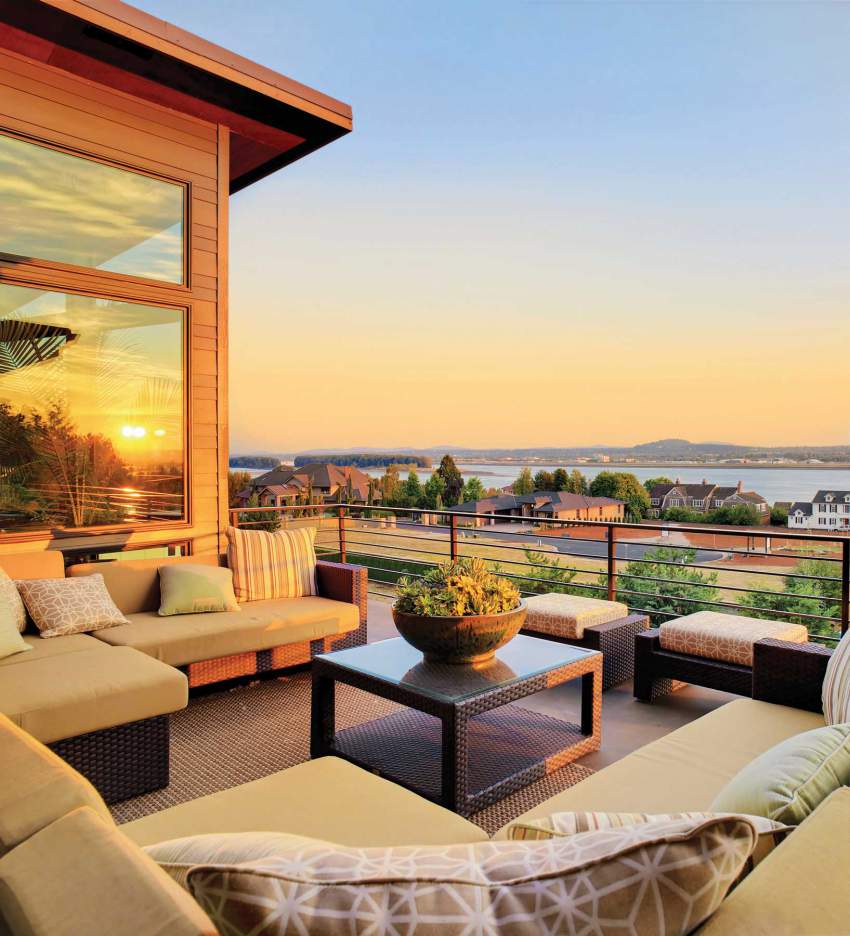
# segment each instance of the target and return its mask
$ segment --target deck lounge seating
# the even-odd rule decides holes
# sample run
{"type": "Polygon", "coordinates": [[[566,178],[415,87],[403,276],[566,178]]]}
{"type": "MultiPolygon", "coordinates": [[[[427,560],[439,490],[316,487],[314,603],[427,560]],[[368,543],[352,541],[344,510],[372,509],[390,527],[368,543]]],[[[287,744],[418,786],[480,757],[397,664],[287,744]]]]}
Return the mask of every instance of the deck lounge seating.
{"type": "MultiPolygon", "coordinates": [[[[112,851],[114,866],[126,868],[121,885],[129,888],[136,874],[149,886],[156,873],[136,847],[172,838],[214,832],[283,831],[354,846],[445,844],[482,841],[487,837],[479,827],[378,777],[333,757],[320,758],[263,779],[168,809],[114,829],[92,789],[7,719],[0,719],[0,770],[8,780],[0,797],[0,850],[10,850],[0,861],[0,914],[64,914],[85,921],[86,911],[65,888],[51,891],[52,901],[26,904],[26,894],[12,901],[5,882],[19,873],[25,858],[9,860],[30,841],[46,842],[61,821],[64,835],[82,834],[83,820],[66,818],[83,807],[109,831],[99,833],[112,851]],[[34,792],[42,774],[50,777],[50,795],[39,798],[34,792]]],[[[828,651],[808,645],[768,642],[756,648],[754,663],[756,698],[734,701],[630,755],[519,817],[519,821],[558,811],[580,809],[656,812],[707,809],[716,793],[742,766],[779,741],[824,723],[819,697],[828,651]],[[774,702],[787,694],[790,682],[796,682],[796,708],[774,702]]],[[[845,932],[850,912],[850,893],[835,876],[843,867],[850,817],[850,788],[835,792],[744,879],[702,931],[708,933],[796,934],[845,932]],[[836,886],[821,890],[816,900],[800,881],[835,880],[836,886]]],[[[96,881],[89,884],[85,895],[110,902],[108,893],[96,881]]],[[[174,932],[204,932],[184,922],[174,932]]],[[[502,828],[495,838],[506,838],[507,830],[502,828]]],[[[162,883],[164,898],[172,892],[162,883]]]]}
{"type": "MultiPolygon", "coordinates": [[[[352,565],[319,562],[317,572],[320,596],[244,603],[240,611],[159,617],[158,570],[162,564],[221,561],[214,556],[71,565],[68,575],[101,574],[112,598],[131,623],[84,634],[42,638],[34,631],[24,635],[33,650],[0,660],[0,712],[58,753],[92,781],[109,803],[166,786],[169,781],[169,715],[187,705],[189,689],[220,681],[284,669],[308,662],[314,654],[366,642],[366,570],[352,565]]],[[[0,565],[13,578],[61,578],[65,573],[61,552],[44,552],[0,557],[0,565]]]]}

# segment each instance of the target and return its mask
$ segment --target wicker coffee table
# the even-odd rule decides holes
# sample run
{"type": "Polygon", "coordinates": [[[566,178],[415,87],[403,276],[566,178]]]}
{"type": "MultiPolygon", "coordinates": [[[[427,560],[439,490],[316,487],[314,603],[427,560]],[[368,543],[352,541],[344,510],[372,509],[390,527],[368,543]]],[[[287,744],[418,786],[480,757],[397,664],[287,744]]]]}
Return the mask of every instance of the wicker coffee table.
{"type": "Polygon", "coordinates": [[[424,663],[422,655],[400,637],[314,657],[312,671],[311,756],[337,755],[400,784],[463,815],[472,814],[541,777],[600,747],[602,668],[602,653],[520,634],[498,652],[494,660],[480,668],[424,663]],[[337,731],[335,723],[335,683],[347,684],[406,707],[375,720],[337,731]],[[538,692],[580,678],[582,683],[580,724],[576,724],[511,703],[538,692]]]}

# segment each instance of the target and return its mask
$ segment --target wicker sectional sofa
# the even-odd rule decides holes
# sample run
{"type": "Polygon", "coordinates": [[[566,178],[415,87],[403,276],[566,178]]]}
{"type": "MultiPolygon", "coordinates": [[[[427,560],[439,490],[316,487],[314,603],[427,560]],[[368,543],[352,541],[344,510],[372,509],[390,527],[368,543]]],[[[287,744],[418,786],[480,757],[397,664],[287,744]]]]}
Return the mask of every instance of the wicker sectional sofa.
{"type": "MultiPolygon", "coordinates": [[[[67,920],[73,933],[154,932],[129,921],[126,908],[139,904],[138,888],[145,884],[144,907],[152,915],[158,886],[171,916],[169,933],[189,935],[214,932],[192,907],[177,909],[172,883],[137,847],[182,836],[221,832],[282,831],[352,846],[435,845],[480,842],[487,837],[478,826],[383,779],[335,757],[322,757],[252,782],[167,809],[115,828],[103,809],[98,810],[108,829],[101,831],[96,850],[89,844],[90,861],[109,862],[112,883],[110,888],[84,863],[61,859],[74,844],[73,830],[81,809],[98,813],[97,801],[73,773],[10,722],[0,717],[0,771],[5,781],[0,790],[0,923],[34,917],[67,920]],[[13,881],[23,882],[17,894],[8,885],[13,881]],[[88,900],[75,895],[78,886],[88,900]],[[26,874],[32,864],[39,873],[26,874]]],[[[719,789],[752,758],[789,736],[823,724],[819,692],[828,653],[820,648],[778,643],[760,645],[756,653],[754,699],[738,699],[636,751],[526,813],[521,819],[572,809],[663,812],[706,809],[719,789]]],[[[850,911],[850,889],[843,886],[850,829],[850,788],[835,792],[735,888],[699,932],[703,936],[746,933],[750,936],[837,936],[846,932],[850,911]]]]}
{"type": "MultiPolygon", "coordinates": [[[[272,672],[309,662],[314,654],[366,642],[366,569],[346,564],[319,562],[316,570],[320,596],[243,603],[240,611],[161,617],[155,612],[159,605],[158,569],[165,563],[219,563],[218,556],[78,564],[67,568],[67,575],[102,574],[110,595],[131,623],[91,633],[42,638],[33,630],[23,636],[33,650],[0,660],[0,711],[88,777],[108,802],[115,802],[166,786],[169,781],[169,716],[187,705],[190,689],[231,679],[272,672]]],[[[0,566],[14,579],[59,578],[66,574],[61,552],[0,556],[0,566]]]]}

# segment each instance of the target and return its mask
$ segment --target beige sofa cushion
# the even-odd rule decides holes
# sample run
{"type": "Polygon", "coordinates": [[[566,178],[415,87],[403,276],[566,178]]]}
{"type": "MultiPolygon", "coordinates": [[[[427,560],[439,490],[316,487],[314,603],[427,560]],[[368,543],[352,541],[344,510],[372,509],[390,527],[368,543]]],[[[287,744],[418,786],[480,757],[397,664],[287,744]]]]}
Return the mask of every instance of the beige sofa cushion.
{"type": "Polygon", "coordinates": [[[823,936],[846,936],[850,919],[850,889],[847,885],[847,870],[850,859],[850,788],[845,787],[835,792],[809,817],[738,886],[699,933],[703,936],[726,936],[743,932],[749,936],[800,936],[805,933],[823,936]]]}
{"type": "Polygon", "coordinates": [[[105,654],[100,649],[52,656],[33,663],[3,667],[0,671],[0,711],[45,744],[125,723],[173,712],[186,706],[188,699],[188,687],[185,675],[173,668],[129,648],[113,648],[105,654]]]}
{"type": "Polygon", "coordinates": [[[157,850],[179,861],[174,869],[224,933],[335,936],[341,933],[425,933],[446,936],[538,934],[544,936],[579,933],[687,934],[713,913],[744,866],[756,841],[753,826],[739,816],[698,822],[670,822],[591,832],[544,842],[487,842],[469,845],[356,849],[289,835],[280,837],[276,855],[236,864],[226,863],[227,848],[212,847],[212,858],[202,861],[210,842],[164,843],[157,850]],[[197,862],[186,871],[185,862],[197,862]]]}
{"type": "Polygon", "coordinates": [[[112,823],[109,810],[92,784],[55,754],[4,716],[0,715],[0,842],[0,854],[12,848],[72,810],[82,806],[89,806],[107,822],[112,823]]]}
{"type": "Polygon", "coordinates": [[[0,667],[25,662],[29,663],[39,661],[49,657],[59,656],[69,653],[91,650],[109,650],[107,645],[85,634],[74,634],[49,639],[33,633],[27,633],[21,636],[31,649],[28,653],[0,659],[0,667]]]}
{"type": "MultiPolygon", "coordinates": [[[[557,812],[584,811],[664,813],[710,810],[714,797],[751,760],[779,742],[803,731],[823,726],[823,716],[789,707],[740,698],[723,706],[639,749],[518,817],[519,822],[557,812]]],[[[506,837],[506,827],[496,834],[497,839],[506,837]]]]}
{"type": "Polygon", "coordinates": [[[549,593],[526,598],[527,614],[524,626],[527,630],[573,639],[582,640],[585,628],[614,621],[629,615],[628,607],[624,603],[580,596],[549,593]]]}
{"type": "Polygon", "coordinates": [[[131,933],[135,936],[214,936],[216,929],[198,905],[147,856],[90,809],[84,807],[71,812],[38,833],[0,859],[0,909],[13,933],[24,936],[113,936],[131,933]]]}
{"type": "Polygon", "coordinates": [[[748,666],[752,666],[753,656],[753,644],[764,637],[800,643],[806,642],[808,638],[806,627],[800,625],[709,611],[701,611],[663,623],[660,627],[660,642],[663,649],[673,652],[686,654],[748,666]]]}
{"type": "Polygon", "coordinates": [[[98,639],[114,646],[132,647],[173,666],[177,666],[339,634],[356,629],[359,624],[359,609],[353,604],[320,597],[305,597],[294,599],[274,599],[242,603],[238,612],[224,612],[185,614],[175,617],[160,617],[155,611],[128,615],[131,623],[97,632],[98,639]]]}
{"type": "Polygon", "coordinates": [[[109,562],[82,563],[69,566],[66,573],[69,577],[101,574],[113,600],[121,611],[127,615],[145,611],[157,611],[160,601],[159,568],[164,565],[187,564],[220,565],[218,554],[209,555],[147,559],[128,559],[109,562]]]}
{"type": "Polygon", "coordinates": [[[293,767],[270,776],[173,807],[121,826],[122,831],[140,845],[148,845],[169,839],[208,833],[270,831],[312,836],[354,846],[382,846],[416,844],[447,844],[486,841],[488,837],[481,828],[444,808],[430,802],[399,786],[335,757],[323,757],[293,767]]]}
{"type": "Polygon", "coordinates": [[[60,578],[64,576],[64,561],[63,554],[57,550],[42,550],[30,552],[0,555],[0,565],[12,579],[18,580],[52,578],[60,578]]]}

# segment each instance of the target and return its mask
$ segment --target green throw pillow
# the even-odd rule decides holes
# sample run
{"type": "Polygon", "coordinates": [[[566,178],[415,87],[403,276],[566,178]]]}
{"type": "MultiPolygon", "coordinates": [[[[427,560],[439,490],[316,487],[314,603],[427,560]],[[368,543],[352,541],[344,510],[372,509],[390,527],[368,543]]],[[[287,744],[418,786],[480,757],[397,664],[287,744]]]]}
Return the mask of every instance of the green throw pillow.
{"type": "Polygon", "coordinates": [[[25,642],[18,628],[15,611],[3,593],[0,593],[0,659],[19,653],[31,650],[31,646],[25,642]]]}
{"type": "Polygon", "coordinates": [[[745,767],[724,787],[711,804],[712,811],[759,815],[789,825],[797,825],[835,790],[850,783],[850,723],[814,729],[789,738],[765,752],[745,767]]]}
{"type": "Polygon", "coordinates": [[[227,568],[201,564],[181,563],[172,565],[162,565],[159,570],[161,602],[158,614],[162,616],[194,613],[232,611],[240,610],[234,594],[231,570],[227,568]]]}

